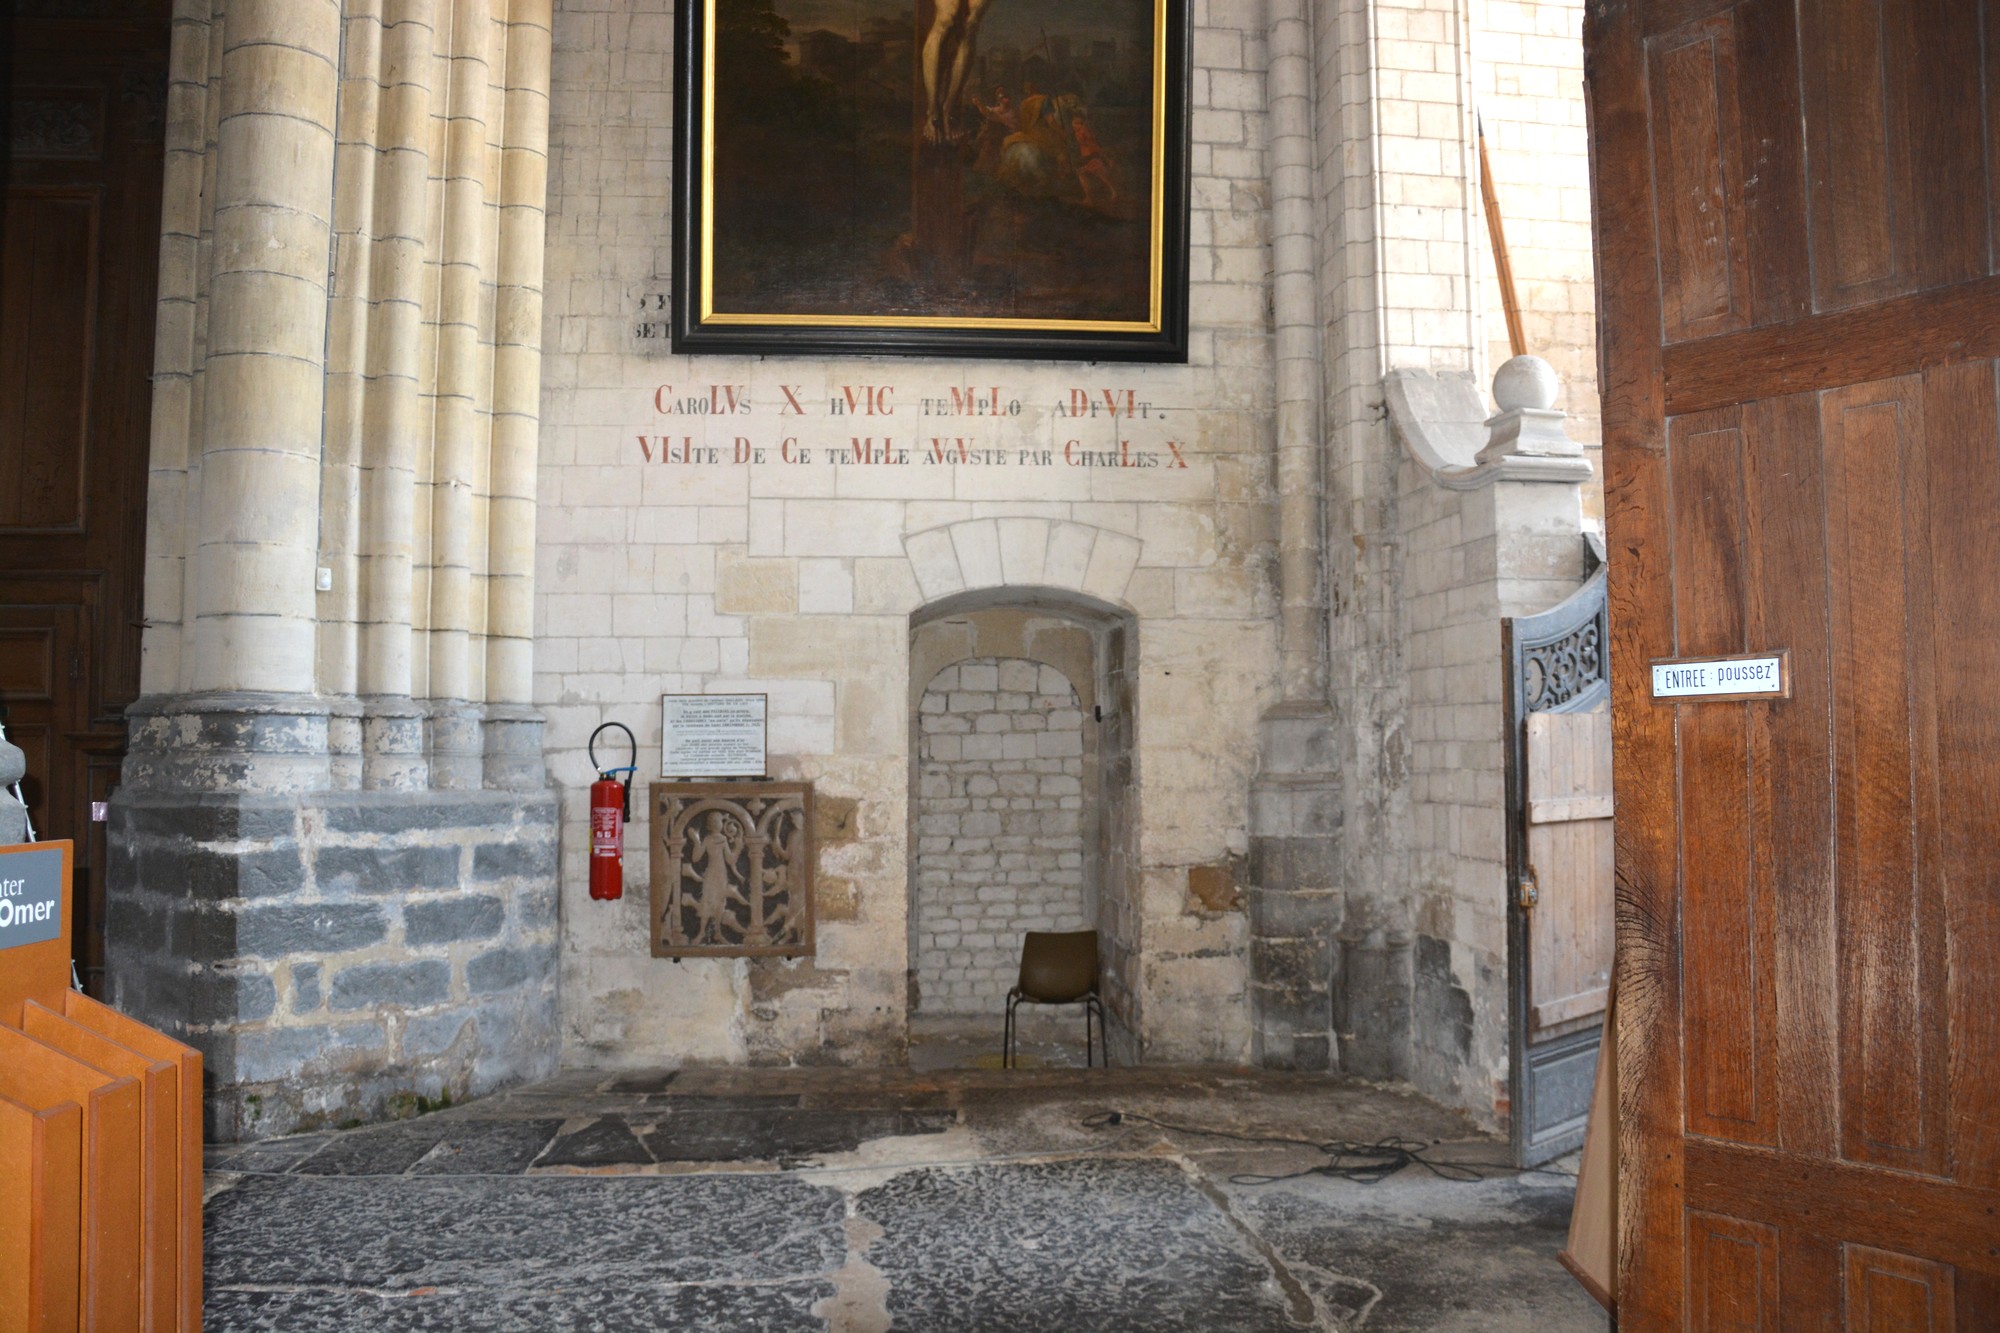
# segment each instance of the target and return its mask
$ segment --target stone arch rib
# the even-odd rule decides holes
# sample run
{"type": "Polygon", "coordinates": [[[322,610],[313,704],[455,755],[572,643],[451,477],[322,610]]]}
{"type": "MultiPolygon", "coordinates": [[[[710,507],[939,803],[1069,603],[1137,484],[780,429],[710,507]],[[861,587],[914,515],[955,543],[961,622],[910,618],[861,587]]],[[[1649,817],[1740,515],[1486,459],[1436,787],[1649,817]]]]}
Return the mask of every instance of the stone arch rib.
{"type": "Polygon", "coordinates": [[[1055,588],[1130,610],[1125,594],[1144,547],[1140,539],[1097,526],[1060,519],[1000,517],[968,519],[907,534],[902,542],[926,604],[952,595],[992,588],[1055,588]]]}

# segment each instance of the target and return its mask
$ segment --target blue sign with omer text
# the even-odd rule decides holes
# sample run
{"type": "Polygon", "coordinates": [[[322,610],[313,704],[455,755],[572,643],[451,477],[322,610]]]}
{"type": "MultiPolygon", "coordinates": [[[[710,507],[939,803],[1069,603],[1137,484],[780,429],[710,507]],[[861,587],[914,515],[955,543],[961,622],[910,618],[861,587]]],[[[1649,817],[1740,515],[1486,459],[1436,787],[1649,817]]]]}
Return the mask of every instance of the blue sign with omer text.
{"type": "Polygon", "coordinates": [[[42,849],[26,850],[0,856],[0,950],[59,939],[62,925],[63,851],[59,845],[42,849]]]}

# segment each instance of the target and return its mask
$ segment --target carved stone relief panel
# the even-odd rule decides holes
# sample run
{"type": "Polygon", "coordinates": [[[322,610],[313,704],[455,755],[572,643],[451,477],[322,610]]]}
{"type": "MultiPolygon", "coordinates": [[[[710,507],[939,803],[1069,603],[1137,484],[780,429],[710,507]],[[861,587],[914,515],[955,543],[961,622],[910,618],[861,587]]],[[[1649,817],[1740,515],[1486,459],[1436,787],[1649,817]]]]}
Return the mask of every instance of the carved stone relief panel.
{"type": "Polygon", "coordinates": [[[650,786],[652,954],[657,957],[728,956],[811,956],[814,951],[813,889],[814,861],[812,786],[808,782],[658,782],[650,786]]]}

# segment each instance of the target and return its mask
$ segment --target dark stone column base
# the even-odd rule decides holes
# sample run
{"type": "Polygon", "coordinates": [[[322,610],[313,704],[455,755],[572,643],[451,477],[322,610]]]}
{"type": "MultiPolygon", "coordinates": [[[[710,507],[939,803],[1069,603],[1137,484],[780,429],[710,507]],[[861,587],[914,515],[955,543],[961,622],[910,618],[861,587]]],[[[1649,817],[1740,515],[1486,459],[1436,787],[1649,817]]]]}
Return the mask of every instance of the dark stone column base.
{"type": "Polygon", "coordinates": [[[187,792],[127,783],[111,805],[107,960],[117,1007],[203,1050],[206,1062],[207,1136],[227,1142],[389,1116],[549,1075],[558,1063],[557,801],[548,790],[187,792]]]}
{"type": "Polygon", "coordinates": [[[1262,1067],[1320,1072],[1336,1067],[1334,990],[1339,976],[1336,933],[1342,922],[1345,901],[1337,870],[1341,817],[1340,782],[1334,770],[1333,714],[1321,705],[1285,704],[1271,710],[1260,722],[1260,769],[1251,782],[1248,896],[1254,1057],[1262,1067]]]}

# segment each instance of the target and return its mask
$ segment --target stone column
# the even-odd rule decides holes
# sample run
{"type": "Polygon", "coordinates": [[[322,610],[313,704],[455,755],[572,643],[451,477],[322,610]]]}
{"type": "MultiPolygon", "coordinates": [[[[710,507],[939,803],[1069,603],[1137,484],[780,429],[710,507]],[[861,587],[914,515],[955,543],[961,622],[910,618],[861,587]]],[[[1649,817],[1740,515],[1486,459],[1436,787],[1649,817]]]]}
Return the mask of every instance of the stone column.
{"type": "Polygon", "coordinates": [[[474,789],[483,781],[480,693],[476,688],[473,657],[478,563],[484,554],[478,531],[486,436],[484,410],[489,400],[492,364],[486,346],[482,296],[491,160],[488,142],[494,25],[489,0],[453,0],[449,33],[443,132],[443,226],[439,270],[431,473],[428,649],[429,743],[433,786],[474,789]]]}
{"type": "Polygon", "coordinates": [[[357,686],[363,709],[363,786],[370,789],[422,789],[430,780],[425,745],[426,710],[413,701],[413,569],[416,545],[417,457],[429,434],[429,416],[422,411],[425,226],[430,168],[435,0],[391,0],[385,12],[382,66],[391,76],[382,90],[377,127],[368,347],[369,378],[361,488],[362,546],[357,572],[362,608],[357,686]]]}
{"type": "Polygon", "coordinates": [[[1339,908],[1336,857],[1340,799],[1326,677],[1326,619],[1320,415],[1322,349],[1319,309],[1312,39],[1305,0],[1272,0],[1269,17],[1269,84],[1275,346],[1275,487],[1278,498],[1282,700],[1260,720],[1259,770],[1251,784],[1250,879],[1249,892],[1254,1038],[1258,1059],[1272,1067],[1327,1069],[1332,1062],[1333,933],[1339,908]]]}
{"type": "MultiPolygon", "coordinates": [[[[333,200],[333,257],[327,321],[326,392],[320,495],[319,561],[330,577],[318,596],[317,681],[322,692],[348,700],[357,692],[360,605],[359,569],[362,550],[361,471],[366,444],[370,319],[374,270],[375,197],[381,108],[384,27],[380,0],[348,0],[343,21],[344,66],[341,70],[335,160],[338,187],[333,200]]],[[[350,703],[329,720],[330,778],[335,787],[358,787],[362,777],[360,709],[350,703]]]]}
{"type": "Polygon", "coordinates": [[[221,26],[208,23],[206,4],[187,4],[177,11],[169,65],[162,204],[162,228],[146,519],[145,598],[148,625],[142,638],[141,691],[146,695],[171,694],[184,688],[192,594],[190,500],[189,456],[197,451],[207,299],[206,272],[211,249],[213,193],[203,187],[213,164],[213,120],[218,108],[211,94],[210,73],[220,59],[221,26]]]}
{"type": "Polygon", "coordinates": [[[309,695],[315,690],[315,587],[329,239],[332,198],[340,10],[335,0],[231,0],[224,22],[220,78],[224,95],[216,153],[214,248],[206,362],[193,653],[190,684],[196,692],[241,691],[309,695]]]}
{"type": "Polygon", "coordinates": [[[464,1098],[555,1067],[556,806],[540,767],[539,721],[528,705],[541,233],[550,48],[548,1],[520,0],[504,20],[485,1],[453,4],[451,33],[435,33],[436,0],[350,0],[345,17],[333,0],[231,0],[226,18],[196,12],[197,0],[177,18],[151,522],[145,696],[131,710],[132,741],[109,823],[107,950],[113,997],[122,1008],[204,1050],[210,1137],[250,1137],[381,1114],[402,1098],[464,1098]],[[481,746],[489,618],[507,640],[491,669],[508,713],[491,754],[481,746]],[[510,390],[497,432],[490,411],[496,355],[510,390]],[[486,525],[489,468],[507,497],[499,528],[486,525]],[[315,565],[333,569],[333,589],[314,593],[315,565]]]}
{"type": "Polygon", "coordinates": [[[1321,702],[1325,696],[1326,613],[1322,567],[1324,536],[1319,428],[1322,354],[1317,292],[1319,262],[1315,212],[1315,142],[1313,126],[1311,39],[1304,0],[1273,0],[1270,7],[1269,74],[1273,276],[1276,378],[1275,411],[1282,621],[1282,694],[1287,702],[1321,702]]]}
{"type": "Polygon", "coordinates": [[[494,787],[535,787],[545,780],[541,743],[541,716],[532,709],[533,589],[540,390],[540,356],[552,9],[550,0],[512,0],[508,5],[491,418],[485,632],[485,784],[494,787]]]}

